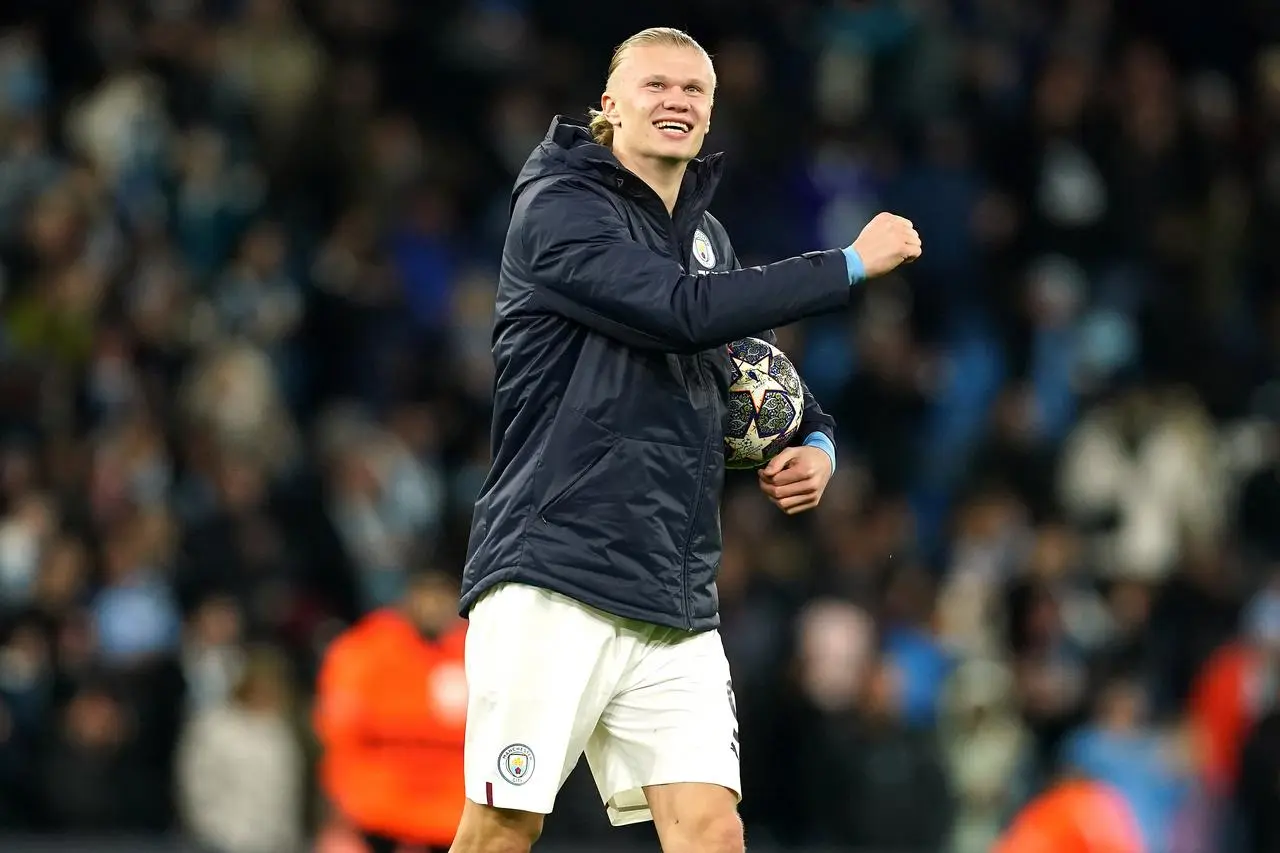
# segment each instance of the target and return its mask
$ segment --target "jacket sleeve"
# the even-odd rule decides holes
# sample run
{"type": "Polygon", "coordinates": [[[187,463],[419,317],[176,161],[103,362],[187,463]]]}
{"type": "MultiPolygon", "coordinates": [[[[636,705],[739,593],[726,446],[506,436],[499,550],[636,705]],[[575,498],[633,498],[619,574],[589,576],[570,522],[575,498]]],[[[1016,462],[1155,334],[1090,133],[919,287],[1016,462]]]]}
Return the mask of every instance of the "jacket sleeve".
{"type": "Polygon", "coordinates": [[[763,266],[702,274],[687,274],[676,260],[659,254],[633,239],[618,212],[600,189],[576,178],[560,178],[541,188],[529,191],[518,202],[512,216],[536,304],[633,347],[670,352],[695,352],[721,346],[760,330],[848,306],[851,287],[841,250],[809,254],[763,266]]]}
{"type": "MultiPolygon", "coordinates": [[[[822,433],[835,446],[835,420],[823,410],[806,383],[801,379],[804,397],[804,407],[801,423],[793,441],[795,445],[804,444],[814,432],[822,433]]],[[[740,263],[722,227],[718,229],[727,248],[732,268],[736,270],[741,268],[740,263]]],[[[777,333],[770,328],[752,335],[777,346],[777,333]]]]}

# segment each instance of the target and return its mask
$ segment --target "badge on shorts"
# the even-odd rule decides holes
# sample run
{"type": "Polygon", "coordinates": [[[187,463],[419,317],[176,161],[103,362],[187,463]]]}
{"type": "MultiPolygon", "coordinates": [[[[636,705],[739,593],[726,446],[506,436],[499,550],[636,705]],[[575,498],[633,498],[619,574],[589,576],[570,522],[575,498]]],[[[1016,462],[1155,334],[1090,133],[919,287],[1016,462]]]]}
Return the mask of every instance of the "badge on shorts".
{"type": "Polygon", "coordinates": [[[512,744],[504,749],[501,753],[498,760],[498,768],[501,775],[508,783],[517,786],[525,783],[533,773],[535,765],[534,754],[530,748],[522,744],[512,744]]]}
{"type": "Polygon", "coordinates": [[[711,269],[715,267],[716,263],[716,257],[710,241],[703,231],[699,229],[695,233],[692,244],[693,254],[698,263],[707,269],[711,269]]]}

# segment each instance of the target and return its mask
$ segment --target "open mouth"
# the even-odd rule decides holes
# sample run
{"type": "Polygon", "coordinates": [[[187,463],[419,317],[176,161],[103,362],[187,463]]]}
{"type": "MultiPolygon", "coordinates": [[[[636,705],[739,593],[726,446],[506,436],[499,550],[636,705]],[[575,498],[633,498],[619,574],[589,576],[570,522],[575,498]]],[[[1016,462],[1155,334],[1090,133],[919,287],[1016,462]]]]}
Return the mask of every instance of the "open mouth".
{"type": "Polygon", "coordinates": [[[679,139],[687,137],[692,131],[693,127],[691,123],[684,120],[674,119],[665,119],[654,122],[654,125],[663,135],[673,139],[679,139]]]}

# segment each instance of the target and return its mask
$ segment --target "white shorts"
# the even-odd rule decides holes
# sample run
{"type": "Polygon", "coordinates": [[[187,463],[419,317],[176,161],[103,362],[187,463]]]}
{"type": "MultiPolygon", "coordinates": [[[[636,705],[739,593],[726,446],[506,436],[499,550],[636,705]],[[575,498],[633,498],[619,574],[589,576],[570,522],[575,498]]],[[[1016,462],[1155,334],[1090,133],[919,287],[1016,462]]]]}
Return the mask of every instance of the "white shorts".
{"type": "Polygon", "coordinates": [[[519,584],[501,584],[481,597],[470,612],[465,656],[469,693],[465,751],[465,793],[472,802],[549,815],[558,792],[584,752],[613,826],[652,820],[643,787],[671,783],[711,783],[741,794],[736,713],[728,663],[717,630],[694,634],[612,616],[547,590],[519,584]]]}

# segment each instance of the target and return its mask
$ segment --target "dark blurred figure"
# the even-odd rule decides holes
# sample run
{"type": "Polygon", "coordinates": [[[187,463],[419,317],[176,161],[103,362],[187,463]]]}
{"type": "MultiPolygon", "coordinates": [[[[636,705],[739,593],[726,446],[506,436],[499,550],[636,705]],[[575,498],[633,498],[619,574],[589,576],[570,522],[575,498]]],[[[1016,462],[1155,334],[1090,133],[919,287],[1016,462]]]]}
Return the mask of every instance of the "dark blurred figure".
{"type": "Polygon", "coordinates": [[[878,489],[890,493],[899,492],[911,482],[915,471],[920,426],[928,404],[926,365],[908,323],[908,308],[902,296],[890,294],[875,301],[857,329],[858,347],[864,361],[834,401],[833,414],[841,428],[867,460],[878,489]]]}
{"type": "Polygon", "coordinates": [[[803,776],[812,843],[898,853],[940,849],[949,837],[954,811],[952,793],[934,732],[907,726],[902,717],[900,675],[892,665],[882,660],[871,671],[858,709],[821,717],[808,732],[808,765],[803,776]]]}
{"type": "Polygon", "coordinates": [[[1185,707],[1197,675],[1211,655],[1230,642],[1239,624],[1242,605],[1240,572],[1220,548],[1199,549],[1189,555],[1178,571],[1158,592],[1153,611],[1151,630],[1161,651],[1158,691],[1153,697],[1157,712],[1163,715],[1185,707]]]}
{"type": "Polygon", "coordinates": [[[29,614],[14,621],[6,642],[0,648],[0,826],[31,829],[38,815],[40,803],[36,792],[31,789],[30,781],[38,769],[39,749],[47,736],[56,685],[54,665],[47,623],[37,615],[29,614]]]}
{"type": "Polygon", "coordinates": [[[1028,508],[1033,518],[1040,520],[1051,516],[1056,508],[1055,482],[1056,466],[1056,448],[1043,436],[1037,420],[1036,403],[1031,389],[1019,385],[1004,390],[993,409],[990,432],[971,463],[970,478],[975,484],[995,484],[1012,491],[1028,508]]]}
{"type": "Polygon", "coordinates": [[[1277,410],[1270,413],[1271,419],[1265,424],[1262,435],[1264,462],[1245,481],[1240,492],[1236,511],[1242,542],[1249,553],[1264,561],[1280,561],[1280,526],[1274,522],[1280,515],[1280,398],[1271,403],[1277,410]]]}
{"type": "Polygon", "coordinates": [[[1004,609],[1008,616],[1009,643],[1014,656],[1020,707],[1035,740],[1039,771],[1046,774],[1050,770],[1062,738],[1079,721],[1087,699],[1089,647],[1101,639],[1105,614],[1088,578],[1079,571],[1077,538],[1069,528],[1059,524],[1048,524],[1039,530],[1030,552],[1026,573],[1008,584],[1004,609]]]}
{"type": "Polygon", "coordinates": [[[60,714],[50,747],[44,755],[37,775],[43,810],[54,825],[66,831],[106,833],[129,832],[158,832],[167,828],[169,821],[167,780],[139,758],[141,733],[113,689],[103,681],[82,686],[60,714]]]}
{"type": "Polygon", "coordinates": [[[1250,853],[1272,853],[1280,848],[1280,780],[1280,710],[1273,709],[1260,719],[1249,735],[1242,748],[1239,785],[1235,796],[1250,853]]]}

